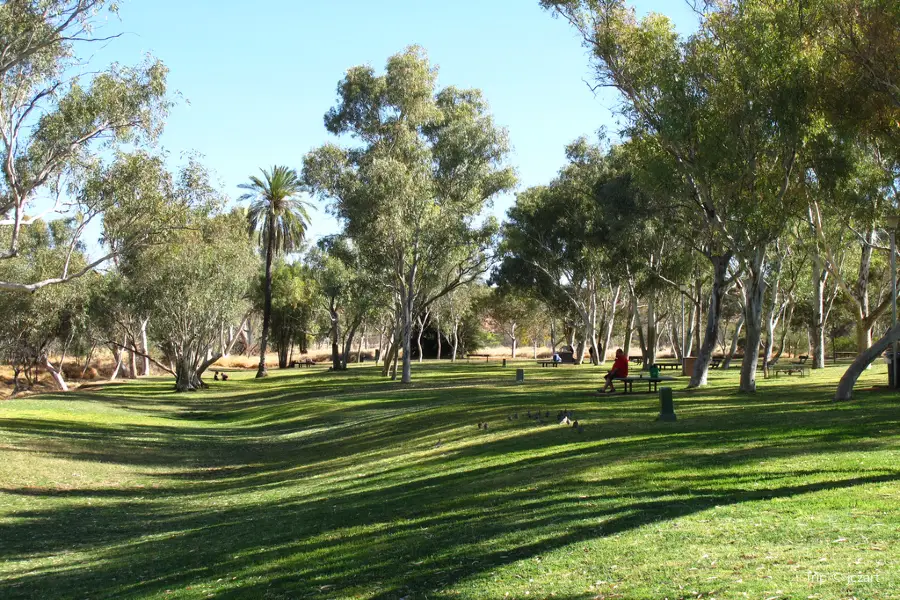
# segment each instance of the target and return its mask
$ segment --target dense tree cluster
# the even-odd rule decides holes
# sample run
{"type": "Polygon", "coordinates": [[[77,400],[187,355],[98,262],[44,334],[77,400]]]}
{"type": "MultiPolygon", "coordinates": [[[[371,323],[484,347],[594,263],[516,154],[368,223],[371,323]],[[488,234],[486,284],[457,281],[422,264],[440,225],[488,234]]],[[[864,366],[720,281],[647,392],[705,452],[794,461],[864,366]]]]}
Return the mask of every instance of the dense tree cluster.
{"type": "Polygon", "coordinates": [[[812,368],[824,367],[827,350],[856,353],[836,396],[848,399],[857,376],[900,335],[889,323],[892,301],[886,224],[900,209],[900,7],[890,0],[723,0],[695,3],[698,29],[685,37],[661,14],[638,17],[624,0],[539,0],[547,12],[570,23],[589,51],[596,84],[618,91],[621,129],[613,140],[580,138],[566,147],[566,163],[550,182],[519,191],[502,225],[487,215],[492,199],[515,188],[507,131],[495,123],[481,91],[439,86],[437,69],[418,46],[389,57],[383,73],[370,66],[353,67],[338,83],[336,104],[323,117],[336,141],[310,151],[297,169],[277,165],[250,179],[235,210],[196,159],[172,173],[154,145],[168,109],[165,66],[155,60],[72,76],[98,14],[116,7],[102,0],[41,0],[0,4],[0,217],[0,353],[23,388],[43,369],[65,390],[66,360],[86,368],[98,348],[111,353],[115,376],[169,372],[180,391],[202,387],[204,371],[232,350],[259,353],[258,377],[267,375],[266,353],[277,350],[279,367],[287,367],[314,342],[327,340],[335,373],[362,359],[362,348],[377,346],[383,373],[410,382],[415,358],[456,358],[490,341],[508,344],[515,358],[523,345],[570,348],[577,363],[603,364],[611,347],[637,348],[648,366],[663,352],[696,359],[690,385],[703,386],[715,354],[726,369],[741,356],[740,390],[755,392],[757,376],[784,355],[809,354],[812,368]],[[309,197],[320,200],[341,224],[341,232],[308,246],[309,197]],[[85,245],[88,231],[100,231],[100,251],[85,245]]]}

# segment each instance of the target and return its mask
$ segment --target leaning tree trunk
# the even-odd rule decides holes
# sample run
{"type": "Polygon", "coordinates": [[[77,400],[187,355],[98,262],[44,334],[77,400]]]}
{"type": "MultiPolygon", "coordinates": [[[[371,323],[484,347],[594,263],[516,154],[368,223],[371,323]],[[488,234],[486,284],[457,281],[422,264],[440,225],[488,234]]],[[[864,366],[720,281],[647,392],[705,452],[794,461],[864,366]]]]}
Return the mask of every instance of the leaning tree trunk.
{"type": "Polygon", "coordinates": [[[258,370],[256,376],[258,378],[266,377],[268,373],[266,365],[266,357],[271,316],[272,300],[272,264],[274,252],[275,226],[274,215],[270,214],[268,220],[268,229],[265,262],[264,306],[262,331],[260,338],[260,356],[258,370]]]}
{"type": "Polygon", "coordinates": [[[69,390],[68,386],[64,379],[61,369],[54,367],[47,356],[43,355],[41,358],[42,365],[49,373],[60,390],[67,393],[69,390]]]}
{"type": "MultiPolygon", "coordinates": [[[[761,342],[762,326],[762,314],[766,288],[765,274],[763,270],[765,259],[765,246],[757,250],[752,262],[749,266],[750,276],[744,287],[745,292],[745,309],[746,341],[744,359],[742,363],[739,390],[743,392],[756,392],[756,373],[761,342]]],[[[768,364],[764,362],[764,375],[768,377],[768,364]]]]}
{"type": "MultiPolygon", "coordinates": [[[[722,256],[709,256],[713,269],[713,274],[706,328],[702,344],[700,344],[698,354],[689,385],[690,388],[706,385],[709,367],[718,338],[721,316],[722,301],[726,290],[727,280],[727,268],[731,258],[730,254],[722,256]]],[[[698,330],[700,320],[698,320],[698,330]]]]}
{"type": "Polygon", "coordinates": [[[871,347],[860,353],[854,361],[845,372],[840,381],[834,397],[835,401],[851,400],[852,396],[852,392],[856,382],[861,374],[895,341],[900,339],[900,323],[890,329],[883,337],[874,343],[871,347]]]}

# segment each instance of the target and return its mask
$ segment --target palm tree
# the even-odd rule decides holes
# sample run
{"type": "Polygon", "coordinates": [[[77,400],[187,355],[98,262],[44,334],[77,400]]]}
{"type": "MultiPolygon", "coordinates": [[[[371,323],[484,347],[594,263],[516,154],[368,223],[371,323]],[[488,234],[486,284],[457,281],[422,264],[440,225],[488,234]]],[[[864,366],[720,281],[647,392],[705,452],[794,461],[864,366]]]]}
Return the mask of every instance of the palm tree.
{"type": "Polygon", "coordinates": [[[304,239],[309,221],[307,207],[311,205],[300,197],[305,188],[296,171],[284,166],[274,166],[268,171],[261,169],[263,179],[251,175],[250,182],[238,186],[248,191],[240,197],[240,201],[249,200],[250,204],[247,215],[249,236],[258,235],[259,246],[265,251],[265,279],[263,328],[260,340],[260,361],[256,377],[267,377],[266,357],[272,302],[272,263],[275,255],[282,252],[289,253],[300,246],[304,239]]]}

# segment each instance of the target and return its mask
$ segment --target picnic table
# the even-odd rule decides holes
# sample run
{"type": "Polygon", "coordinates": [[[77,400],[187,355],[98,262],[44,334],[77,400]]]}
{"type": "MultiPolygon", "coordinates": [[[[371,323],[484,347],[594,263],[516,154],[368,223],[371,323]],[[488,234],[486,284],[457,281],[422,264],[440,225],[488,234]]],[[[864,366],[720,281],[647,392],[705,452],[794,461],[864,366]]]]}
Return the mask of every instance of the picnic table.
{"type": "Polygon", "coordinates": [[[472,358],[485,358],[486,362],[489,362],[491,355],[487,354],[477,354],[471,353],[473,354],[468,354],[466,355],[467,361],[472,358]]]}
{"type": "Polygon", "coordinates": [[[720,367],[722,360],[722,358],[718,358],[715,357],[711,358],[710,367],[715,369],[720,367]]]}
{"type": "Polygon", "coordinates": [[[560,365],[562,363],[554,361],[551,359],[549,360],[538,360],[537,363],[543,368],[549,366],[558,367],[559,363],[560,365]]]}
{"type": "Polygon", "coordinates": [[[630,376],[628,377],[616,377],[612,380],[624,383],[623,384],[625,394],[633,393],[633,385],[635,381],[641,382],[648,381],[648,394],[657,391],[659,382],[668,381],[674,381],[676,378],[669,376],[647,377],[640,376],[636,377],[630,376]]]}
{"type": "Polygon", "coordinates": [[[799,373],[801,378],[805,376],[809,372],[809,367],[803,365],[798,363],[792,363],[792,364],[780,367],[777,367],[773,369],[776,379],[779,373],[784,373],[790,376],[794,373],[799,373]]]}
{"type": "Polygon", "coordinates": [[[290,368],[295,368],[299,366],[302,367],[309,367],[317,365],[312,359],[307,358],[307,359],[300,361],[293,361],[289,364],[290,368]]]}
{"type": "Polygon", "coordinates": [[[679,362],[657,362],[653,364],[660,369],[678,369],[682,368],[682,364],[679,362]]]}
{"type": "Polygon", "coordinates": [[[628,357],[629,361],[635,363],[642,363],[643,361],[643,356],[637,355],[632,355],[628,357]]]}

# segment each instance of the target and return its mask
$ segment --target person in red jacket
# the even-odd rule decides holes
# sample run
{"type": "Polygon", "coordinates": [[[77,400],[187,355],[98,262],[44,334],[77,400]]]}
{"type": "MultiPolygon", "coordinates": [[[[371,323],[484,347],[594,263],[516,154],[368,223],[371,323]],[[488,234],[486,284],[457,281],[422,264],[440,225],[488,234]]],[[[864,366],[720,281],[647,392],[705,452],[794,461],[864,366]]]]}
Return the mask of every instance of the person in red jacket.
{"type": "Polygon", "coordinates": [[[612,369],[605,375],[606,383],[603,389],[599,391],[604,393],[608,390],[615,392],[615,388],[613,386],[613,378],[628,377],[628,359],[625,355],[622,349],[616,349],[616,357],[612,369]]]}

